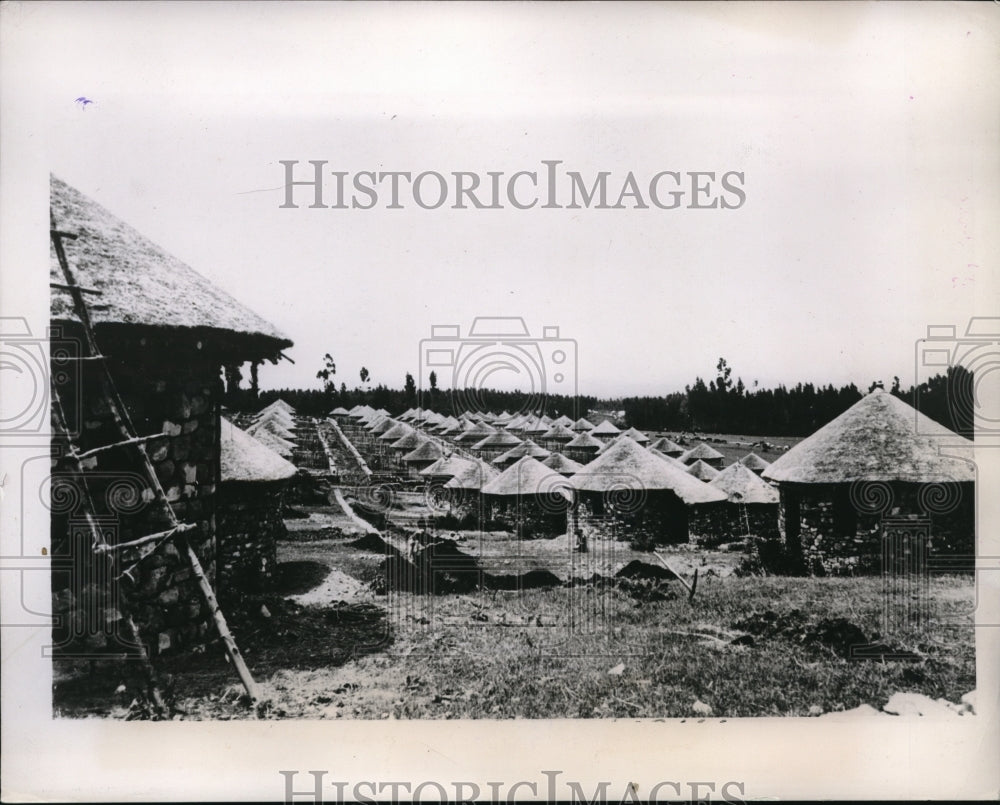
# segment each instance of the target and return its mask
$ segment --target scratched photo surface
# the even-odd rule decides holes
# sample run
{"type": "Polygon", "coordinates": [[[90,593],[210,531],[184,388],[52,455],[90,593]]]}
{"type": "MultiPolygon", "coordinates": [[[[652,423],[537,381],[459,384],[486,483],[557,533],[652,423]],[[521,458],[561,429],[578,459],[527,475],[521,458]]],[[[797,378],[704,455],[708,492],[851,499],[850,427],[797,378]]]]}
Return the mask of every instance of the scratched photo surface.
{"type": "MultiPolygon", "coordinates": [[[[735,718],[889,731],[935,723],[959,741],[995,722],[996,676],[982,653],[995,642],[997,550],[985,496],[1000,431],[1000,322],[996,278],[998,24],[992,8],[810,5],[438,6],[203,6],[5,6],[5,62],[31,78],[25,88],[3,79],[7,150],[4,204],[21,194],[31,234],[6,243],[2,327],[5,650],[30,639],[43,718],[56,725],[179,722],[470,722],[725,724],[735,718]]],[[[713,782],[715,798],[733,799],[740,776],[713,782]]]]}

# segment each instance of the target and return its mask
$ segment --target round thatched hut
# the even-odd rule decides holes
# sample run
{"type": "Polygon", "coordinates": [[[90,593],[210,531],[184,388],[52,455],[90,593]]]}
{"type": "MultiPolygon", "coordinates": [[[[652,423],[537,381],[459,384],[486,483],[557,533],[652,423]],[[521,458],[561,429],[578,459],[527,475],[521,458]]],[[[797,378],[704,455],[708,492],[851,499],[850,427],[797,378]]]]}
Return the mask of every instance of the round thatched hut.
{"type": "Polygon", "coordinates": [[[718,508],[726,499],[725,494],[692,477],[682,470],[659,458],[626,436],[618,440],[568,481],[581,493],[571,517],[571,528],[574,533],[578,527],[588,540],[612,537],[630,540],[642,546],[689,541],[689,524],[711,507],[718,508]]]}
{"type": "Polygon", "coordinates": [[[563,450],[567,456],[585,465],[592,460],[605,445],[588,431],[581,431],[571,440],[564,445],[563,450]]]}
{"type": "Polygon", "coordinates": [[[776,536],[778,532],[778,509],[779,497],[777,489],[763,480],[741,462],[734,462],[709,481],[710,485],[724,492],[727,496],[728,503],[726,507],[727,531],[733,536],[746,537],[751,535],[768,538],[776,536]]]}
{"type": "Polygon", "coordinates": [[[216,512],[218,591],[223,600],[237,599],[246,593],[260,593],[270,585],[277,562],[276,552],[277,542],[286,532],[282,517],[283,497],[289,481],[297,472],[296,467],[247,433],[223,418],[220,431],[220,480],[216,512]]]}
{"type": "Polygon", "coordinates": [[[680,460],[687,465],[693,464],[697,461],[701,461],[710,466],[716,469],[721,469],[725,459],[724,455],[707,444],[702,442],[694,447],[686,451],[680,456],[680,460]]]}
{"type": "Polygon", "coordinates": [[[771,464],[753,452],[752,452],[740,459],[740,463],[759,476],[771,464]]]}
{"type": "Polygon", "coordinates": [[[491,463],[502,470],[524,457],[529,456],[538,460],[543,460],[551,454],[549,450],[536,444],[533,440],[528,439],[507,451],[499,456],[493,459],[491,463]]]}
{"type": "Polygon", "coordinates": [[[652,442],[649,446],[668,456],[675,457],[679,457],[685,452],[684,448],[674,442],[667,437],[660,437],[652,442]]]}
{"type": "Polygon", "coordinates": [[[720,471],[714,467],[699,459],[687,467],[687,472],[693,477],[705,482],[710,482],[720,474],[720,471]]]}
{"type": "Polygon", "coordinates": [[[903,521],[926,525],[926,550],[932,553],[974,554],[975,470],[973,462],[942,453],[942,442],[971,456],[972,443],[933,421],[887,391],[876,389],[808,438],[799,443],[764,470],[762,477],[778,485],[780,497],[779,524],[787,550],[802,566],[814,572],[834,573],[877,570],[881,567],[885,524],[903,521]]]}
{"type": "Polygon", "coordinates": [[[489,511],[490,519],[504,521],[522,537],[553,536],[565,533],[567,516],[573,497],[564,478],[535,459],[526,455],[503,471],[499,476],[483,486],[481,491],[489,511]]]}

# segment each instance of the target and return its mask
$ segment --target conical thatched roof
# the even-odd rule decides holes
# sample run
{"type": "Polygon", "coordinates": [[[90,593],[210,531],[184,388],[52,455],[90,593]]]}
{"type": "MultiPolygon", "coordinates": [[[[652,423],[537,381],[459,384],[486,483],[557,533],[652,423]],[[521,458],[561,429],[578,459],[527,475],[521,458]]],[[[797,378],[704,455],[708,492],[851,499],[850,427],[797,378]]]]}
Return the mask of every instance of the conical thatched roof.
{"type": "Polygon", "coordinates": [[[471,466],[476,466],[476,462],[454,453],[444,455],[432,464],[419,472],[420,475],[426,477],[450,478],[454,477],[461,472],[471,466]]]}
{"type": "Polygon", "coordinates": [[[592,431],[595,427],[595,425],[582,417],[572,424],[571,429],[577,432],[587,432],[592,431]]]}
{"type": "Polygon", "coordinates": [[[717,477],[721,472],[700,459],[692,463],[686,470],[690,475],[702,481],[708,482],[717,477]]]}
{"type": "Polygon", "coordinates": [[[220,424],[220,461],[221,473],[220,478],[222,482],[270,482],[284,480],[295,475],[298,468],[266,445],[223,418],[220,424]]]}
{"type": "Polygon", "coordinates": [[[510,419],[503,423],[504,428],[509,431],[517,431],[521,429],[524,424],[531,421],[531,417],[525,414],[518,414],[511,417],[510,419]]]}
{"type": "Polygon", "coordinates": [[[360,419],[365,418],[376,412],[369,405],[361,405],[353,409],[349,412],[349,416],[354,419],[360,419]]]}
{"type": "Polygon", "coordinates": [[[271,419],[267,419],[253,424],[247,428],[247,432],[252,436],[256,436],[265,431],[293,443],[295,439],[295,434],[289,429],[285,427],[278,421],[271,419]]]}
{"type": "Polygon", "coordinates": [[[366,420],[364,420],[363,426],[370,432],[375,432],[378,427],[383,423],[387,421],[394,421],[386,415],[380,413],[376,413],[366,420]]]}
{"type": "Polygon", "coordinates": [[[646,446],[647,451],[686,472],[688,468],[678,458],[666,454],[656,448],[651,446],[646,446]]]}
{"type": "Polygon", "coordinates": [[[445,420],[444,416],[436,412],[428,410],[424,414],[421,420],[421,423],[428,427],[432,427],[438,425],[445,420]]]}
{"type": "Polygon", "coordinates": [[[682,447],[666,437],[661,437],[652,442],[650,446],[669,456],[680,456],[686,451],[682,447]]]}
{"type": "Polygon", "coordinates": [[[485,484],[498,477],[499,473],[481,460],[476,460],[444,484],[445,488],[467,490],[480,490],[485,484]]]}
{"type": "Polygon", "coordinates": [[[349,411],[341,406],[338,406],[332,410],[329,414],[329,416],[334,417],[343,417],[348,416],[349,411]]]}
{"type": "Polygon", "coordinates": [[[764,459],[752,452],[739,460],[740,462],[749,469],[757,473],[759,473],[771,465],[764,459]]]}
{"type": "Polygon", "coordinates": [[[628,428],[623,434],[628,436],[638,443],[645,446],[645,445],[649,444],[650,440],[648,436],[640,431],[633,427],[628,428]]]}
{"type": "Polygon", "coordinates": [[[778,491],[759,477],[755,473],[740,462],[735,462],[722,471],[717,473],[716,477],[709,481],[710,485],[719,489],[726,493],[730,502],[745,504],[776,504],[780,501],[778,491]]]}
{"type": "Polygon", "coordinates": [[[388,442],[392,442],[416,431],[413,427],[403,422],[398,422],[397,424],[377,437],[379,441],[388,442]]]}
{"type": "Polygon", "coordinates": [[[682,470],[657,457],[631,439],[624,438],[617,441],[600,456],[568,480],[575,488],[586,491],[603,492],[631,489],[636,491],[643,490],[649,492],[670,491],[687,505],[722,501],[726,499],[725,494],[692,477],[682,470]]]}
{"type": "Polygon", "coordinates": [[[563,425],[557,425],[553,424],[546,432],[539,437],[545,440],[568,442],[574,439],[576,435],[570,429],[563,425]]]}
{"type": "Polygon", "coordinates": [[[436,425],[434,429],[436,433],[441,433],[453,428],[457,428],[461,427],[461,423],[454,416],[449,416],[442,419],[442,421],[436,425]]]}
{"type": "Polygon", "coordinates": [[[574,422],[570,418],[565,415],[561,415],[552,421],[553,426],[559,425],[568,428],[572,429],[574,422]]]}
{"type": "Polygon", "coordinates": [[[283,427],[288,429],[292,429],[296,426],[294,418],[280,409],[273,409],[257,415],[253,418],[254,423],[258,423],[273,422],[279,424],[283,427]]]}
{"type": "Polygon", "coordinates": [[[294,448],[294,444],[275,435],[266,430],[262,429],[251,436],[280,455],[285,458],[290,458],[294,448]]]}
{"type": "Polygon", "coordinates": [[[762,473],[764,478],[781,482],[808,483],[843,483],[857,481],[896,481],[917,483],[971,482],[976,479],[970,463],[939,454],[938,446],[943,436],[949,445],[964,444],[971,448],[973,444],[920,413],[888,392],[877,388],[828,424],[781,456],[762,473]]]}
{"type": "Polygon", "coordinates": [[[352,417],[358,414],[363,413],[364,407],[362,404],[355,404],[352,408],[348,410],[348,415],[352,417]]]}
{"type": "Polygon", "coordinates": [[[416,414],[417,410],[411,407],[397,417],[398,421],[408,422],[416,414]]]}
{"type": "Polygon", "coordinates": [[[584,450],[595,452],[601,449],[605,445],[586,431],[581,432],[565,445],[565,449],[584,450]]]}
{"type": "Polygon", "coordinates": [[[418,431],[414,430],[389,444],[390,448],[397,451],[404,451],[408,452],[415,449],[428,441],[428,437],[418,431]]]}
{"type": "Polygon", "coordinates": [[[689,465],[699,460],[705,461],[718,460],[724,458],[723,454],[703,442],[683,453],[680,457],[681,461],[689,465]]]}
{"type": "Polygon", "coordinates": [[[427,440],[410,452],[403,455],[401,459],[404,463],[427,462],[431,462],[436,461],[441,458],[443,454],[443,450],[438,444],[431,440],[427,440]]]}
{"type": "Polygon", "coordinates": [[[522,443],[520,439],[512,434],[502,431],[498,431],[487,436],[473,445],[472,449],[478,450],[494,448],[509,448],[514,447],[522,443]]]}
{"type": "Polygon", "coordinates": [[[477,423],[471,425],[456,437],[456,441],[464,443],[472,443],[480,441],[484,438],[496,432],[496,429],[485,423],[477,423]]]}
{"type": "Polygon", "coordinates": [[[288,403],[280,398],[278,398],[268,405],[261,409],[258,413],[261,414],[273,410],[281,410],[290,415],[295,413],[295,409],[288,403]]]}
{"type": "Polygon", "coordinates": [[[584,469],[583,465],[559,453],[553,453],[541,462],[542,464],[552,470],[564,476],[570,476],[584,469]]]}
{"type": "Polygon", "coordinates": [[[528,439],[504,453],[493,460],[493,464],[504,465],[517,460],[525,456],[529,456],[541,460],[551,455],[550,451],[538,445],[530,439],[528,439]]]}
{"type": "Polygon", "coordinates": [[[616,436],[621,433],[620,429],[615,426],[610,420],[605,419],[605,420],[594,428],[590,433],[595,436],[616,436]]]}
{"type": "Polygon", "coordinates": [[[554,495],[567,500],[572,499],[572,495],[568,490],[567,481],[560,475],[530,456],[525,456],[502,472],[499,476],[483,486],[481,490],[483,494],[488,495],[508,497],[513,496],[554,495]]]}
{"type": "Polygon", "coordinates": [[[371,433],[377,436],[386,433],[400,423],[389,417],[384,417],[383,419],[371,428],[371,433]]]}
{"type": "MultiPolygon", "coordinates": [[[[249,357],[272,357],[293,343],[274,327],[100,205],[54,176],[50,176],[50,208],[56,229],[78,235],[77,240],[64,240],[67,259],[80,286],[101,291],[101,296],[92,298],[88,308],[92,322],[98,331],[107,325],[130,325],[187,330],[194,334],[204,334],[211,344],[212,336],[226,336],[232,352],[249,357]]],[[[50,300],[52,321],[79,324],[70,294],[53,288],[50,300]]],[[[50,245],[50,277],[52,282],[66,284],[54,247],[50,245]]]]}

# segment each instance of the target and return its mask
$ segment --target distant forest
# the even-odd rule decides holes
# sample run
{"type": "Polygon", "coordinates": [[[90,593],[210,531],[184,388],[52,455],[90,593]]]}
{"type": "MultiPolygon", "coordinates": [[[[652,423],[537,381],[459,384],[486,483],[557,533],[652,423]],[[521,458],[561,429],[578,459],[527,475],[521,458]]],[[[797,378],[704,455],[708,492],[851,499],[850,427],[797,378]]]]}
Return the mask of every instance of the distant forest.
{"type": "MultiPolygon", "coordinates": [[[[733,382],[731,369],[723,358],[718,361],[715,378],[707,382],[700,376],[683,390],[659,396],[612,398],[552,395],[542,398],[524,392],[478,389],[461,392],[439,389],[433,376],[431,390],[418,390],[411,375],[407,374],[402,389],[368,385],[368,371],[361,370],[362,385],[352,388],[334,383],[333,359],[329,359],[317,376],[325,386],[321,389],[279,389],[258,392],[239,387],[239,373],[228,375],[228,407],[251,412],[280,397],[305,415],[323,416],[338,405],[348,409],[360,403],[384,409],[395,415],[418,405],[446,414],[472,410],[506,411],[543,410],[550,416],[567,415],[573,418],[597,414],[596,421],[606,416],[642,430],[806,437],[836,417],[880,383],[874,382],[862,390],[853,384],[838,388],[804,383],[767,389],[747,388],[740,378],[733,382]]],[[[919,385],[904,389],[896,376],[886,389],[933,419],[968,438],[973,438],[973,374],[959,365],[919,385]]]]}

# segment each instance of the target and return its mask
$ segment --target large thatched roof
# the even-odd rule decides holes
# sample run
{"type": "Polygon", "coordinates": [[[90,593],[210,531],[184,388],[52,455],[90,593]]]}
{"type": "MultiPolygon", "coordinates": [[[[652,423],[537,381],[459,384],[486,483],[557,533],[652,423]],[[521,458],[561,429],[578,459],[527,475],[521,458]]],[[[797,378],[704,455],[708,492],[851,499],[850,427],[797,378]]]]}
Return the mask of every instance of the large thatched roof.
{"type": "Polygon", "coordinates": [[[508,497],[515,496],[553,495],[569,500],[573,497],[567,488],[567,482],[561,475],[530,456],[525,456],[502,472],[499,476],[483,486],[481,490],[483,494],[508,497]]]}
{"type": "Polygon", "coordinates": [[[630,427],[623,433],[638,443],[644,446],[650,444],[650,439],[647,435],[633,427],[630,427]]]}
{"type": "Polygon", "coordinates": [[[398,422],[390,417],[385,417],[369,430],[372,434],[377,436],[386,433],[398,424],[398,422]]]}
{"type": "Polygon", "coordinates": [[[454,453],[443,456],[429,466],[419,472],[420,476],[428,477],[451,478],[472,466],[476,466],[476,462],[472,460],[454,453]]]}
{"type": "Polygon", "coordinates": [[[572,429],[573,424],[574,424],[572,419],[565,415],[561,415],[552,421],[552,426],[560,425],[572,429]]]}
{"type": "Polygon", "coordinates": [[[582,431],[565,445],[565,449],[580,450],[586,450],[595,452],[601,449],[605,445],[587,431],[582,431]]]}
{"type": "Polygon", "coordinates": [[[284,458],[291,458],[295,445],[288,441],[264,429],[261,429],[252,434],[252,438],[254,438],[284,458]]]}
{"type": "Polygon", "coordinates": [[[455,475],[452,479],[445,483],[444,488],[466,490],[479,490],[487,483],[499,475],[498,471],[490,467],[484,462],[480,460],[476,460],[455,475]]]}
{"type": "Polygon", "coordinates": [[[759,473],[771,465],[771,464],[753,452],[740,459],[740,462],[749,469],[759,473]]]}
{"type": "Polygon", "coordinates": [[[589,432],[595,436],[617,436],[621,432],[619,428],[613,424],[610,420],[606,419],[589,432]]]}
{"type": "Polygon", "coordinates": [[[555,471],[564,476],[570,476],[583,469],[583,465],[559,453],[553,453],[541,462],[541,463],[550,469],[555,471]]]}
{"type": "Polygon", "coordinates": [[[393,427],[379,435],[377,439],[384,442],[391,442],[416,431],[413,427],[404,422],[398,422],[393,427]]]}
{"type": "Polygon", "coordinates": [[[706,482],[713,480],[720,474],[719,470],[699,459],[687,467],[686,471],[693,477],[706,482]]]}
{"type": "MultiPolygon", "coordinates": [[[[56,229],[78,235],[76,240],[64,241],[67,258],[78,285],[101,291],[101,296],[87,296],[89,315],[96,328],[113,325],[126,325],[187,331],[204,336],[210,342],[214,337],[230,345],[228,349],[247,358],[273,357],[293,343],[266,321],[97,203],[56,177],[50,176],[50,207],[56,229]]],[[[51,295],[51,317],[53,321],[79,324],[70,294],[53,288],[51,295]]],[[[66,283],[54,249],[50,244],[50,276],[53,283],[66,283]]]]}
{"type": "Polygon", "coordinates": [[[494,464],[504,465],[517,460],[525,456],[529,456],[541,460],[551,455],[550,451],[545,448],[538,445],[531,439],[528,439],[492,460],[494,464]]]}
{"type": "Polygon", "coordinates": [[[415,430],[411,430],[411,432],[404,435],[395,441],[391,442],[390,448],[397,451],[404,451],[408,452],[429,441],[429,437],[415,430]]]}
{"type": "Polygon", "coordinates": [[[576,420],[570,428],[576,432],[592,431],[595,427],[595,425],[585,418],[581,417],[580,419],[576,420]]]}
{"type": "Polygon", "coordinates": [[[857,481],[896,481],[916,483],[968,482],[976,480],[970,463],[940,454],[938,446],[944,436],[948,445],[965,444],[972,448],[972,443],[925,416],[890,393],[877,388],[814,434],[793,447],[764,470],[763,477],[774,481],[794,483],[843,483],[857,481]]]}
{"type": "Polygon", "coordinates": [[[436,443],[430,440],[427,440],[408,453],[404,454],[401,459],[404,463],[431,462],[437,461],[443,454],[442,448],[436,443]]]}
{"type": "Polygon", "coordinates": [[[685,451],[682,447],[666,437],[661,437],[653,441],[650,446],[669,456],[681,456],[685,451]]]}
{"type": "Polygon", "coordinates": [[[704,442],[702,442],[683,453],[679,459],[686,464],[691,464],[699,460],[706,461],[719,460],[724,458],[723,454],[713,448],[704,442]]]}
{"type": "Polygon", "coordinates": [[[473,445],[472,449],[476,450],[491,449],[508,449],[521,444],[522,440],[510,433],[503,431],[498,431],[487,436],[473,445]]]}
{"type": "Polygon", "coordinates": [[[672,465],[677,467],[686,472],[688,468],[677,457],[666,454],[652,446],[646,446],[647,451],[672,465]]]}
{"type": "Polygon", "coordinates": [[[719,489],[726,493],[730,502],[746,504],[777,504],[779,500],[778,491],[759,477],[750,469],[740,462],[735,462],[719,473],[710,481],[710,485],[719,489]]]}
{"type": "Polygon", "coordinates": [[[541,434],[541,439],[555,441],[568,442],[575,438],[576,434],[563,424],[553,424],[548,430],[541,434]]]}
{"type": "Polygon", "coordinates": [[[222,482],[270,482],[284,480],[295,475],[298,469],[275,451],[223,418],[220,424],[220,457],[221,473],[220,478],[222,482]]]}
{"type": "Polygon", "coordinates": [[[690,476],[683,470],[654,455],[633,440],[626,437],[618,440],[592,462],[568,480],[579,490],[598,492],[618,491],[628,489],[638,492],[671,491],[685,504],[695,504],[722,501],[726,499],[725,494],[690,476]]]}

